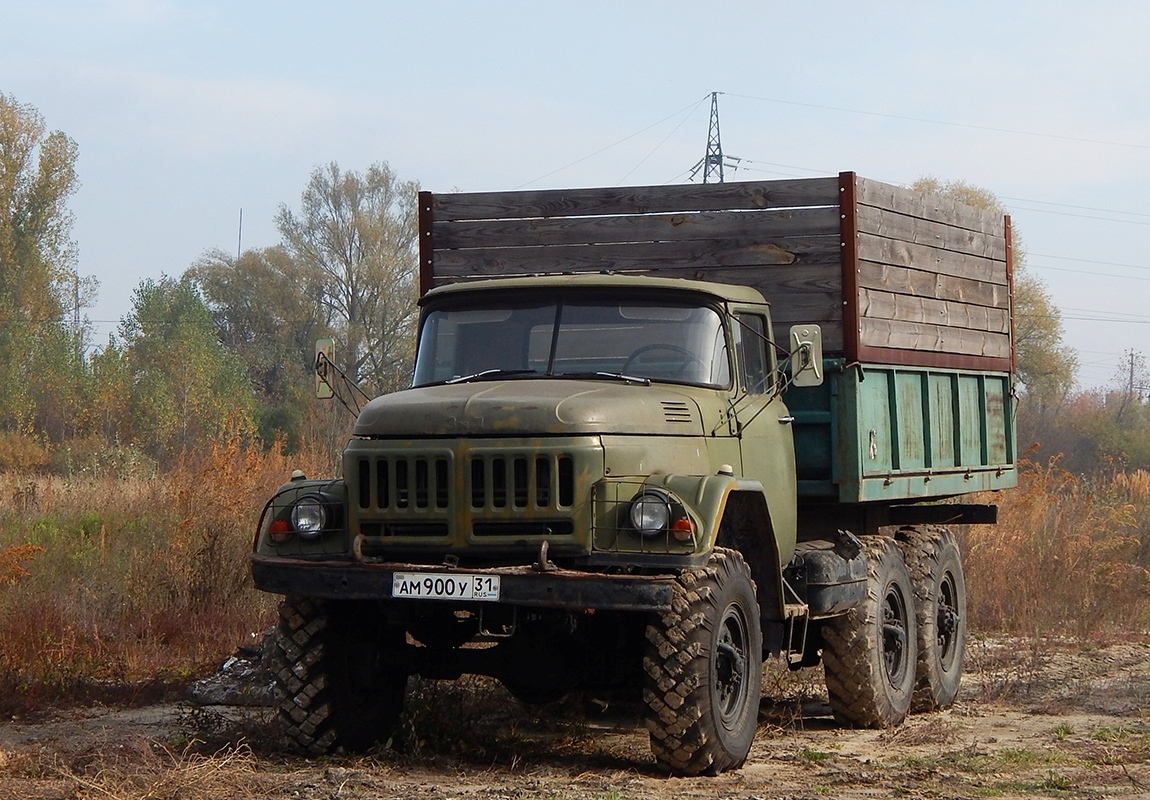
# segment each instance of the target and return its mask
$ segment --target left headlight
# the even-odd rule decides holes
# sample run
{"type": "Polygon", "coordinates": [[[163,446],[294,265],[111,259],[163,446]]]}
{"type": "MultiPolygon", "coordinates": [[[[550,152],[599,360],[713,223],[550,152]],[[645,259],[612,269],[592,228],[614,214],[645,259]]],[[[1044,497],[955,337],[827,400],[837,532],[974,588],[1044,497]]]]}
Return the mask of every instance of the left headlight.
{"type": "Polygon", "coordinates": [[[654,536],[665,532],[670,524],[672,508],[670,499],[661,492],[649,489],[641,492],[632,499],[629,514],[631,525],[641,536],[654,536]]]}
{"type": "Polygon", "coordinates": [[[290,513],[290,518],[293,530],[303,539],[313,539],[318,537],[326,525],[328,520],[327,511],[323,499],[314,495],[306,495],[295,502],[290,513]]]}

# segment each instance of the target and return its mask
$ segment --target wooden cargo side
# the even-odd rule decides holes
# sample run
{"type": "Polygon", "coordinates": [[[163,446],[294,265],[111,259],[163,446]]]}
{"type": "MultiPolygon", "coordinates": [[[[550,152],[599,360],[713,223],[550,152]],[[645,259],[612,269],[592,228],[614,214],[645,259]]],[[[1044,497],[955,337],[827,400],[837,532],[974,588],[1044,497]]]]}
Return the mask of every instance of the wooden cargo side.
{"type": "Polygon", "coordinates": [[[835,177],[717,184],[435,195],[424,193],[420,196],[421,290],[456,281],[529,274],[609,271],[714,281],[757,287],[772,304],[778,332],[797,322],[821,324],[830,349],[842,350],[842,249],[840,239],[839,182],[835,177]]]}
{"type": "Polygon", "coordinates": [[[844,298],[854,297],[856,302],[846,305],[848,337],[857,336],[857,345],[846,350],[858,362],[1013,372],[1012,321],[1012,268],[1009,218],[941,197],[924,194],[847,174],[843,176],[844,209],[854,209],[853,231],[849,211],[844,213],[844,242],[855,241],[855,254],[844,262],[844,298]]]}
{"type": "Polygon", "coordinates": [[[825,352],[855,362],[1003,371],[1012,371],[1009,224],[995,214],[846,173],[835,177],[717,184],[431,195],[420,194],[421,290],[449,282],[515,275],[605,271],[639,273],[748,285],[759,289],[772,306],[776,337],[783,337],[792,323],[817,323],[823,327],[825,352]]]}

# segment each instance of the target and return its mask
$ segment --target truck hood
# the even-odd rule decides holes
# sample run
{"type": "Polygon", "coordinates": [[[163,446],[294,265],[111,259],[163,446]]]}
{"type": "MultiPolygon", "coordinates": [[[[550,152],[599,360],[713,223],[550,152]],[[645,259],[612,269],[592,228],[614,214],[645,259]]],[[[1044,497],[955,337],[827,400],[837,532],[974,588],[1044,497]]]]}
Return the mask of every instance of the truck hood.
{"type": "Polygon", "coordinates": [[[354,428],[353,435],[413,438],[427,436],[613,434],[650,435],[703,435],[702,416],[697,402],[688,395],[656,386],[606,384],[596,381],[530,379],[421,387],[375,398],[362,409],[354,428]]]}

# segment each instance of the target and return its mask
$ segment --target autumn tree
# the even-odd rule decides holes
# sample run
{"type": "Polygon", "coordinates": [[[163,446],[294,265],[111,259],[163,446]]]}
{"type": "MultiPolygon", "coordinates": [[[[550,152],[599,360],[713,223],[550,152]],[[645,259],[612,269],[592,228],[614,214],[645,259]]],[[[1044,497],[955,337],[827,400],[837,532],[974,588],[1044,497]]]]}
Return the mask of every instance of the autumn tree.
{"type": "Polygon", "coordinates": [[[73,218],[66,203],[79,186],[75,168],[77,144],[61,131],[47,132],[44,120],[36,109],[0,92],[0,378],[6,390],[0,395],[0,430],[44,433],[57,440],[72,434],[83,422],[83,361],[81,330],[67,322],[66,310],[76,311],[88,303],[96,285],[92,279],[82,279],[76,272],[76,249],[71,237],[73,218]]]}
{"type": "Polygon", "coordinates": [[[131,439],[162,464],[170,464],[179,456],[232,433],[249,436],[254,434],[254,402],[243,365],[221,345],[209,310],[191,280],[165,277],[158,281],[144,280],[134,292],[132,312],[121,322],[116,349],[123,361],[119,366],[108,359],[100,367],[109,373],[126,376],[125,391],[129,393],[128,431],[116,430],[116,439],[131,439]]]}
{"type": "MultiPolygon", "coordinates": [[[[1026,394],[1040,406],[1057,406],[1073,387],[1078,363],[1074,351],[1062,343],[1063,329],[1060,310],[1055,306],[1043,282],[1026,269],[1026,253],[1016,228],[1013,233],[1014,335],[1017,377],[1025,388],[1026,394]]],[[[1006,210],[996,196],[987,190],[961,181],[945,182],[929,177],[915,182],[910,188],[920,192],[945,196],[972,206],[1005,214],[1006,210]]]]}
{"type": "Polygon", "coordinates": [[[303,265],[281,247],[247,251],[237,258],[218,250],[207,251],[185,274],[202,294],[222,344],[243,362],[257,400],[260,437],[268,445],[279,435],[285,436],[290,450],[297,446],[306,411],[313,397],[313,364],[315,339],[332,335],[325,321],[328,314],[319,300],[323,293],[321,276],[313,269],[303,265]]]}
{"type": "Polygon", "coordinates": [[[315,170],[302,194],[298,212],[281,205],[276,221],[287,251],[308,274],[325,314],[324,323],[338,333],[337,361],[348,375],[380,393],[407,385],[413,356],[417,285],[417,183],[400,180],[386,163],[373,164],[363,173],[345,172],[334,162],[315,170]]]}

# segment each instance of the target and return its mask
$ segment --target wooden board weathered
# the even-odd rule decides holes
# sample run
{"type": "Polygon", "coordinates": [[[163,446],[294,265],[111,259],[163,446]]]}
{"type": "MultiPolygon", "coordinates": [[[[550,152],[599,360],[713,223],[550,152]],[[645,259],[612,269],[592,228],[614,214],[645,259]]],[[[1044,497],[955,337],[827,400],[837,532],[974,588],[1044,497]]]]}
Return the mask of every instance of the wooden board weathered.
{"type": "Polygon", "coordinates": [[[859,177],[849,171],[836,177],[694,185],[420,195],[421,283],[423,290],[456,281],[531,274],[614,271],[732,283],[756,287],[771,304],[777,336],[797,322],[822,325],[826,351],[858,362],[1009,371],[1013,370],[1010,219],[951,200],[859,177]]]}

